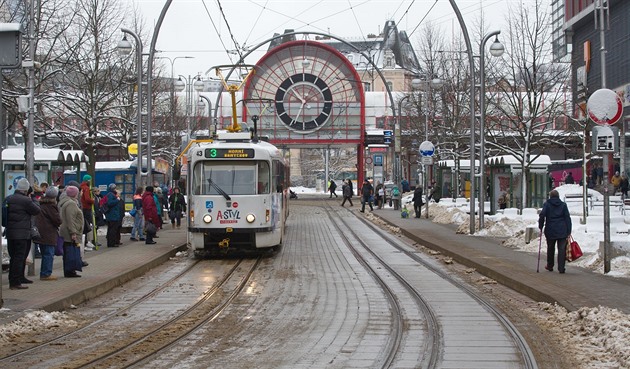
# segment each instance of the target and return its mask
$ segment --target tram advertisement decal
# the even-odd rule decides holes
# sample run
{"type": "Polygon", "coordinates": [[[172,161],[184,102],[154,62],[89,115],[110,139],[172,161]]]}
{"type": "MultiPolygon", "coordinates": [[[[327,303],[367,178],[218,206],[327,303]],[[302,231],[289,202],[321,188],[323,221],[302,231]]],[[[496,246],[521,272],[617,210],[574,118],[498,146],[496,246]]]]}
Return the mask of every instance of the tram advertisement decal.
{"type": "Polygon", "coordinates": [[[229,224],[236,223],[241,219],[239,210],[227,209],[229,210],[222,211],[218,211],[216,216],[220,223],[221,224],[229,224]]]}

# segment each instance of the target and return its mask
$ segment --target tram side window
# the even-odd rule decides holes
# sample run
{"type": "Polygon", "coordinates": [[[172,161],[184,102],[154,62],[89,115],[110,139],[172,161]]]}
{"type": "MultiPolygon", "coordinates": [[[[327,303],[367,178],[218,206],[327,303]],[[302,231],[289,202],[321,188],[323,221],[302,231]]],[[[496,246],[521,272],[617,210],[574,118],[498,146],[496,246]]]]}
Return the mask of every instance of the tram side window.
{"type": "Polygon", "coordinates": [[[265,194],[269,193],[270,188],[269,184],[270,178],[270,171],[268,162],[260,161],[258,164],[258,171],[257,194],[265,194]]]}
{"type": "Polygon", "coordinates": [[[273,191],[278,193],[282,192],[285,188],[285,183],[286,179],[285,172],[285,167],[283,163],[279,161],[273,161],[273,177],[274,175],[273,182],[274,186],[273,191]]]}

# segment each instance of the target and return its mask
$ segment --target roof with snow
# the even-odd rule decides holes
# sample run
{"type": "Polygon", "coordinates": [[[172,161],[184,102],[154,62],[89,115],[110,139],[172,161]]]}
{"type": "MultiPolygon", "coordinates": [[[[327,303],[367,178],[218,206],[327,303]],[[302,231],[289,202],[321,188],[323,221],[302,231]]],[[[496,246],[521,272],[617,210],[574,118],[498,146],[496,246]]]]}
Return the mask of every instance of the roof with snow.
{"type": "MultiPolygon", "coordinates": [[[[54,162],[57,164],[71,164],[86,163],[90,161],[83,151],[79,150],[64,150],[52,148],[34,148],[34,160],[37,162],[54,162]]],[[[2,161],[17,162],[25,162],[25,147],[12,147],[2,150],[2,161]]]]}

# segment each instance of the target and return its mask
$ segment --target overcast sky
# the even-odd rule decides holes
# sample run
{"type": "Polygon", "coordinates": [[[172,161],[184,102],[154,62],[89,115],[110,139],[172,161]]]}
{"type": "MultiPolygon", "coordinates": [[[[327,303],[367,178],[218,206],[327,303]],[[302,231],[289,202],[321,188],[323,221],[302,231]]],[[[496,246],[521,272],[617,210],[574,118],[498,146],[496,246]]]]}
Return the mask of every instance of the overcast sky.
{"type": "MultiPolygon", "coordinates": [[[[159,55],[178,59],[173,62],[173,75],[205,75],[210,68],[217,65],[235,63],[239,56],[228,53],[236,49],[235,42],[241,47],[253,47],[270,38],[276,33],[282,33],[287,29],[328,33],[348,39],[362,39],[371,33],[378,34],[387,20],[394,20],[400,30],[405,30],[411,37],[413,45],[417,45],[421,26],[428,21],[438,24],[450,33],[461,32],[449,0],[246,0],[174,0],[165,17],[158,39],[156,49],[163,51],[159,55]],[[189,60],[183,56],[195,57],[189,60]]],[[[472,22],[479,19],[482,9],[491,30],[500,29],[509,3],[514,4],[519,0],[457,0],[457,5],[464,16],[472,37],[472,22]]],[[[153,29],[165,4],[165,0],[136,0],[148,26],[153,29]]],[[[266,52],[266,45],[246,59],[246,64],[254,64],[266,52]]],[[[169,60],[164,60],[169,74],[171,66],[169,60]]],[[[535,0],[520,0],[529,4],[535,0]]],[[[150,45],[144,45],[147,52],[150,45]]]]}

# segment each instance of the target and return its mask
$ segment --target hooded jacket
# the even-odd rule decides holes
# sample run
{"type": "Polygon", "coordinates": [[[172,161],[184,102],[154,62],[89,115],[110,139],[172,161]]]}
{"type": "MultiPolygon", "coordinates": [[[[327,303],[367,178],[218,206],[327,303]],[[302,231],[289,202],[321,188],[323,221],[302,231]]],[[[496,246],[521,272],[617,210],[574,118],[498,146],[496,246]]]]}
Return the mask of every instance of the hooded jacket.
{"type": "Polygon", "coordinates": [[[56,197],[52,197],[43,196],[40,200],[41,213],[37,215],[35,219],[40,235],[39,239],[33,240],[37,243],[44,245],[57,245],[57,238],[59,234],[58,229],[62,222],[57,204],[56,197]]]}
{"type": "Polygon", "coordinates": [[[544,204],[541,212],[539,216],[539,229],[543,229],[544,225],[544,234],[547,239],[561,239],[566,238],[572,233],[572,225],[570,215],[566,204],[557,197],[550,197],[544,204]]]}
{"type": "Polygon", "coordinates": [[[76,239],[79,240],[83,232],[84,222],[83,214],[77,203],[76,199],[66,196],[62,196],[59,203],[59,208],[61,219],[60,234],[64,239],[65,242],[72,242],[72,235],[76,235],[76,239]]]}

